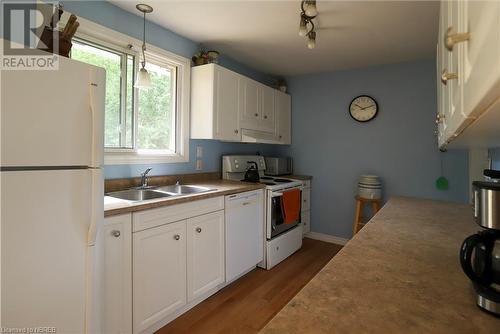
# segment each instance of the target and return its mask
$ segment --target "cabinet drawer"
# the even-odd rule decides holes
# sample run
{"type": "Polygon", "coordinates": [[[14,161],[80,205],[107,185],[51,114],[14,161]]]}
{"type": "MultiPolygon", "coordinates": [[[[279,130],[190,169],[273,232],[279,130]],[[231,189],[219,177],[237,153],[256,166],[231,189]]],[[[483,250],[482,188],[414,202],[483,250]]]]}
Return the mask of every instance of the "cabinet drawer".
{"type": "Polygon", "coordinates": [[[133,214],[133,232],[137,232],[143,230],[157,226],[178,221],[208,213],[218,211],[224,209],[224,196],[212,198],[185,203],[154,209],[138,212],[133,214]]]}
{"type": "Polygon", "coordinates": [[[302,205],[301,209],[302,211],[306,211],[310,210],[310,189],[306,188],[302,190],[302,205]]]}

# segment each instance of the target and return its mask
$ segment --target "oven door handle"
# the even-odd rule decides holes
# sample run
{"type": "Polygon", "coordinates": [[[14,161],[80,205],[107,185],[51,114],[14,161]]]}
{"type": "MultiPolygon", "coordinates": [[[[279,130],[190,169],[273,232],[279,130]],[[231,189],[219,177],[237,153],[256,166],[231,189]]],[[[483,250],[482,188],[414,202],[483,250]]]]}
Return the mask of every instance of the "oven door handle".
{"type": "Polygon", "coordinates": [[[277,197],[283,196],[283,193],[281,192],[272,192],[271,195],[272,198],[277,197]]]}

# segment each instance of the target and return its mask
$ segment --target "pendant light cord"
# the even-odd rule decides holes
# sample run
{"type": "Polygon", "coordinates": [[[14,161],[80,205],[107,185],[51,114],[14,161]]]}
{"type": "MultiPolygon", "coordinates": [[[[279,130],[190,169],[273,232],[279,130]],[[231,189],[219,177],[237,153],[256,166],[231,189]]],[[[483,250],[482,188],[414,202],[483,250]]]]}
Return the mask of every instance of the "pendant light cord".
{"type": "Polygon", "coordinates": [[[146,62],[145,55],[146,45],[145,38],[145,34],[146,16],[146,12],[143,12],[144,16],[143,25],[143,39],[142,52],[143,56],[142,67],[144,70],[146,62]]]}

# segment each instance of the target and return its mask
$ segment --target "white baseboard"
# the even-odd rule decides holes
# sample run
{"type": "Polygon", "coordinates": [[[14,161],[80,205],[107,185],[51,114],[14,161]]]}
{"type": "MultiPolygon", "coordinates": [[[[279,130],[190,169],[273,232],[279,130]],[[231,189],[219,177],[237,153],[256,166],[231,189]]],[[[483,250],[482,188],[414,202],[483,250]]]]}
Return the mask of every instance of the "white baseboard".
{"type": "Polygon", "coordinates": [[[313,239],[322,241],[336,244],[340,245],[344,245],[350,240],[348,239],[342,238],[327,234],[320,233],[316,232],[308,232],[303,236],[313,239]]]}

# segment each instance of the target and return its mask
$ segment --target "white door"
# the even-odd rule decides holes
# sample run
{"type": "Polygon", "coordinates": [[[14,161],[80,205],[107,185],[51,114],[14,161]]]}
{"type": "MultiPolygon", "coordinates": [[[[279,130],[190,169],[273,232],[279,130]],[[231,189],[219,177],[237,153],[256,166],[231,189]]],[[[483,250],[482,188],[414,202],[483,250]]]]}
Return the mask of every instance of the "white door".
{"type": "Polygon", "coordinates": [[[275,126],[275,89],[261,84],[260,86],[261,108],[261,126],[260,130],[263,131],[274,133],[276,129],[275,126]]]}
{"type": "Polygon", "coordinates": [[[1,166],[101,166],[103,157],[103,122],[105,70],[63,57],[59,57],[59,69],[42,71],[2,71],[1,81],[1,166]]]}
{"type": "Polygon", "coordinates": [[[138,232],[133,234],[133,323],[134,333],[141,332],[186,304],[186,220],[183,220],[138,232]]]}
{"type": "Polygon", "coordinates": [[[276,103],[277,125],[277,136],[280,143],[285,144],[291,144],[291,96],[282,92],[275,90],[276,98],[276,103]]]}
{"type": "Polygon", "coordinates": [[[220,67],[215,67],[215,100],[214,104],[216,109],[214,114],[215,118],[214,122],[215,124],[216,139],[228,141],[241,141],[241,133],[239,125],[240,91],[240,77],[233,72],[224,69],[220,67]]]}
{"type": "Polygon", "coordinates": [[[470,32],[471,36],[469,41],[461,43],[464,49],[465,61],[464,111],[468,115],[476,116],[492,103],[494,99],[498,97],[500,87],[500,1],[476,1],[468,0],[464,2],[460,2],[461,6],[465,6],[464,21],[462,31],[454,30],[457,32],[470,32]]]}
{"type": "Polygon", "coordinates": [[[192,218],[187,220],[187,249],[188,293],[188,302],[193,300],[224,282],[224,210],[192,218]]]}
{"type": "Polygon", "coordinates": [[[92,184],[93,172],[89,170],[59,170],[55,171],[1,171],[1,220],[2,254],[1,270],[2,274],[2,326],[14,328],[56,326],[59,333],[84,333],[85,325],[86,285],[86,268],[90,259],[87,258],[87,243],[89,224],[92,219],[92,184]]]}
{"type": "Polygon", "coordinates": [[[110,217],[105,219],[104,225],[100,233],[102,237],[102,251],[101,255],[103,278],[102,296],[103,300],[102,323],[102,333],[113,334],[128,333],[132,333],[132,237],[131,214],[110,217]]]}
{"type": "Polygon", "coordinates": [[[242,78],[241,82],[243,86],[243,107],[241,113],[241,127],[247,129],[255,130],[259,130],[261,117],[260,114],[260,99],[259,92],[260,84],[252,79],[242,78]]]}
{"type": "Polygon", "coordinates": [[[254,267],[263,260],[263,246],[264,240],[263,227],[264,223],[263,200],[263,191],[251,192],[248,196],[231,195],[226,197],[226,209],[225,213],[226,225],[226,282],[230,282],[245,272],[254,267]]]}

